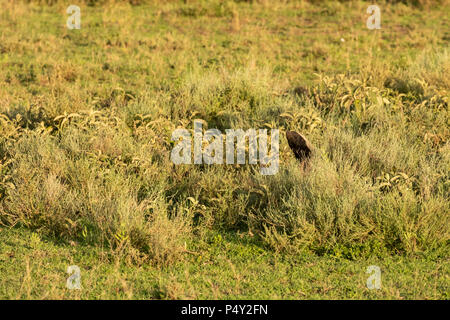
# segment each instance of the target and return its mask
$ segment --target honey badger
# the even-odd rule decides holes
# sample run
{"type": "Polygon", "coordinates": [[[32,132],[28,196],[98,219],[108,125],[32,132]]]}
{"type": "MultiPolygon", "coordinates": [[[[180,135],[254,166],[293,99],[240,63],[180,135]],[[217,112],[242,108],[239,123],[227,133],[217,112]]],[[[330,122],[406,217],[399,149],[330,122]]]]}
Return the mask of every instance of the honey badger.
{"type": "Polygon", "coordinates": [[[305,160],[310,157],[311,152],[311,148],[307,140],[300,134],[294,131],[287,131],[286,136],[289,146],[293,152],[295,157],[301,162],[305,160]]]}

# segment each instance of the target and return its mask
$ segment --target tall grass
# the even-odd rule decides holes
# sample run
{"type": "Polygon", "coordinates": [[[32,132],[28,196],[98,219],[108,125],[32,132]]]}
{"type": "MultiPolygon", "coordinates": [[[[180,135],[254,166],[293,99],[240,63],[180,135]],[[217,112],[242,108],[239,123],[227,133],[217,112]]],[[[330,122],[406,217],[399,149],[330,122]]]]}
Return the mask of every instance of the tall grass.
{"type": "MultiPolygon", "coordinates": [[[[278,251],[296,252],[307,249],[319,254],[341,248],[350,257],[363,251],[379,253],[414,253],[448,245],[450,228],[449,175],[450,157],[448,119],[448,49],[425,49],[402,65],[386,64],[379,58],[363,63],[356,73],[318,74],[312,83],[300,88],[273,67],[274,60],[255,60],[251,53],[234,65],[220,63],[211,67],[196,63],[197,55],[175,54],[171,63],[160,43],[139,39],[149,48],[159,47],[149,63],[117,63],[120,53],[112,53],[109,62],[90,60],[83,64],[75,62],[84,59],[82,51],[76,52],[72,62],[53,59],[45,47],[37,60],[27,64],[11,64],[0,76],[0,82],[6,87],[0,106],[0,220],[5,225],[21,224],[66,241],[77,241],[92,245],[104,245],[127,252],[134,260],[165,264],[181,259],[187,251],[186,244],[202,238],[207,230],[215,229],[226,232],[244,230],[256,235],[261,244],[278,251]],[[208,128],[277,128],[302,132],[314,146],[314,153],[307,169],[298,165],[282,136],[280,152],[280,172],[273,176],[261,176],[254,166],[176,166],[168,159],[172,148],[171,132],[178,127],[192,129],[193,119],[203,119],[208,128]],[[173,65],[164,77],[157,77],[167,64],[173,65]],[[97,73],[100,68],[112,78],[99,79],[97,73]],[[33,103],[26,103],[17,97],[22,93],[33,103]],[[115,73],[122,73],[121,80],[114,81],[115,73]],[[141,77],[132,77],[133,72],[141,72],[141,77]]],[[[139,50],[134,39],[126,39],[126,29],[107,41],[106,47],[117,47],[124,52],[139,50]]],[[[190,48],[195,46],[181,35],[175,42],[169,34],[163,42],[190,48]]],[[[12,41],[5,44],[7,53],[14,54],[20,43],[12,41]]],[[[88,41],[81,35],[69,35],[76,42],[88,41]]],[[[24,43],[24,53],[30,44],[24,43]]]]}

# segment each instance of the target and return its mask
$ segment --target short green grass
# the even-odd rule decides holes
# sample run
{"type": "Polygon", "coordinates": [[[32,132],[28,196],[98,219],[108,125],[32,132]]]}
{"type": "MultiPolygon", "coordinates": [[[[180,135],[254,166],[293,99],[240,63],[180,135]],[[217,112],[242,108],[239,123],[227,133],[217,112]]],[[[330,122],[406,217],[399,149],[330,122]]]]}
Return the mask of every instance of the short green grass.
{"type": "Polygon", "coordinates": [[[381,1],[381,30],[367,30],[367,1],[81,1],[81,30],[68,30],[65,26],[67,4],[63,1],[0,1],[0,153],[0,297],[34,299],[188,298],[353,299],[449,299],[450,180],[449,109],[450,68],[449,27],[450,6],[444,1],[381,1]],[[254,166],[175,166],[170,162],[171,132],[178,127],[192,129],[193,119],[202,119],[208,128],[280,128],[280,170],[275,176],[261,176],[254,166]],[[299,166],[283,137],[286,130],[298,130],[314,145],[314,152],[307,168],[299,166]],[[381,267],[382,289],[366,289],[366,268],[372,264],[381,267]],[[66,290],[67,266],[80,266],[83,290],[66,290]]]}
{"type": "Polygon", "coordinates": [[[81,245],[69,246],[56,243],[52,240],[45,240],[35,233],[24,229],[3,230],[0,234],[0,272],[2,276],[0,284],[0,298],[5,299],[222,299],[429,299],[449,299],[449,264],[440,255],[408,257],[393,256],[352,260],[330,256],[318,256],[309,254],[281,255],[262,249],[248,236],[211,234],[208,242],[197,246],[198,254],[190,254],[185,261],[162,268],[154,268],[146,264],[139,266],[131,266],[124,262],[121,255],[110,251],[81,245]],[[80,266],[82,290],[69,290],[65,288],[68,276],[66,272],[68,265],[80,266]],[[366,286],[367,277],[366,270],[371,264],[381,267],[381,290],[369,290],[366,286]]]}

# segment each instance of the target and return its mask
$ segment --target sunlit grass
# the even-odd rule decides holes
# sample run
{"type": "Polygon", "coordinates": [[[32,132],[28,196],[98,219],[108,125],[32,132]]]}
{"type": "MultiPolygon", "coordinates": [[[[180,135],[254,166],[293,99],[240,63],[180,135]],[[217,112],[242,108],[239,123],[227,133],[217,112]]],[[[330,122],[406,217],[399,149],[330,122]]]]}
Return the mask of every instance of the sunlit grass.
{"type": "MultiPolygon", "coordinates": [[[[55,1],[53,6],[3,0],[0,19],[0,220],[13,243],[23,244],[24,237],[45,238],[48,250],[55,250],[54,278],[65,278],[58,252],[68,257],[78,251],[85,268],[97,268],[88,253],[109,255],[101,264],[108,270],[116,262],[130,273],[142,268],[157,275],[151,281],[153,289],[139,287],[135,279],[111,296],[94,284],[99,271],[82,293],[74,297],[63,290],[65,282],[54,284],[48,280],[46,288],[55,285],[47,296],[31,281],[39,281],[38,273],[25,279],[15,264],[27,264],[26,258],[12,259],[1,269],[15,285],[0,287],[2,297],[97,298],[112,297],[181,298],[186,297],[295,298],[310,297],[357,298],[443,298],[448,292],[448,272],[436,272],[434,278],[415,276],[414,292],[410,291],[411,274],[394,290],[395,284],[378,294],[367,293],[363,281],[348,291],[323,275],[327,260],[359,270],[358,277],[365,278],[365,266],[372,258],[381,261],[410,261],[414,273],[442,267],[448,257],[450,215],[449,188],[449,84],[448,7],[421,1],[415,5],[382,3],[382,30],[368,30],[365,25],[367,3],[358,1],[317,3],[304,1],[281,2],[181,1],[143,1],[142,5],[108,1],[100,5],[81,4],[82,30],[66,30],[65,3],[55,1]],[[280,128],[280,173],[264,177],[253,166],[175,166],[170,160],[172,130],[181,127],[192,130],[193,119],[203,119],[207,128],[280,128]],[[238,283],[231,289],[189,283],[188,278],[169,283],[170,277],[184,277],[183,267],[198,271],[204,264],[235,265],[245,250],[252,250],[245,261],[261,256],[260,264],[269,266],[279,259],[300,267],[299,255],[317,262],[317,277],[324,277],[323,290],[294,283],[289,290],[277,289],[264,296],[264,290],[279,281],[273,275],[258,283],[257,270],[233,267],[233,275],[211,275],[210,282],[251,277],[244,287],[238,283]],[[288,130],[301,131],[313,145],[314,151],[308,167],[302,169],[291,153],[283,134],[288,130]],[[212,249],[220,241],[222,253],[212,249]],[[251,239],[251,249],[243,239],[251,239]]],[[[8,259],[9,249],[3,244],[1,259],[8,259]]],[[[398,264],[391,272],[402,273],[398,264]]]]}

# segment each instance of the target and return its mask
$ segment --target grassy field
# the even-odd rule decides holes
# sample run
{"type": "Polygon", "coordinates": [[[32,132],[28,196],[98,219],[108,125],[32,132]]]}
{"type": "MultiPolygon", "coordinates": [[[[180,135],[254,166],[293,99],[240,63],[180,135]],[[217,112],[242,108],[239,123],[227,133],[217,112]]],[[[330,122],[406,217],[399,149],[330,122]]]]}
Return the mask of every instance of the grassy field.
{"type": "Polygon", "coordinates": [[[81,11],[81,30],[67,30],[67,1],[0,1],[0,231],[0,299],[182,299],[186,298],[249,299],[450,299],[450,119],[449,115],[450,61],[450,6],[448,1],[380,1],[381,30],[369,30],[366,26],[368,1],[78,1],[81,11]],[[171,135],[176,128],[193,129],[193,119],[202,119],[205,128],[280,129],[280,169],[276,175],[262,176],[257,165],[175,165],[170,161],[171,135]],[[314,148],[308,167],[300,166],[289,148],[283,133],[293,129],[305,135],[314,148]],[[67,268],[70,264],[80,266],[82,290],[66,290],[67,268]],[[382,286],[378,291],[366,288],[367,266],[380,266],[382,286]]]}

